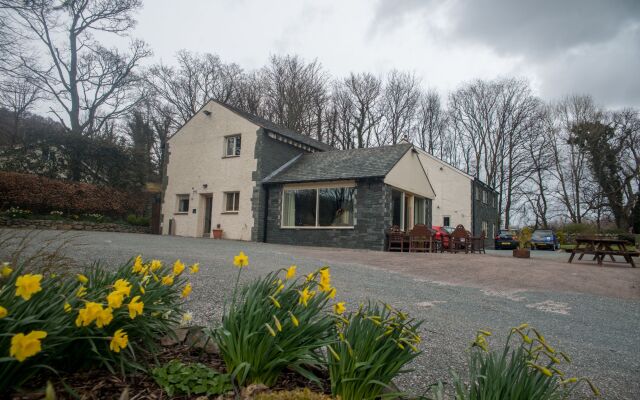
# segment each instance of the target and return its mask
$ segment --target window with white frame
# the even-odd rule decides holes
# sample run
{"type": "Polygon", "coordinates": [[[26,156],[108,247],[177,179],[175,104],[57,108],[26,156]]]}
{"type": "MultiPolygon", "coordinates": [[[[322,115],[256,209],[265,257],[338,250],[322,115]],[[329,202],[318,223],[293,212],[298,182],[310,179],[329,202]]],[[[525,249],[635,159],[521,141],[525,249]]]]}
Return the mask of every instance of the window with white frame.
{"type": "Polygon", "coordinates": [[[426,199],[419,197],[414,197],[414,224],[426,224],[426,199]]]}
{"type": "Polygon", "coordinates": [[[487,235],[488,233],[488,222],[486,221],[482,221],[482,232],[486,233],[484,234],[487,235]]]}
{"type": "Polygon", "coordinates": [[[177,212],[180,213],[188,213],[189,211],[189,195],[187,194],[181,194],[177,195],[177,212]]]}
{"type": "Polygon", "coordinates": [[[283,192],[282,227],[352,227],[354,223],[354,211],[355,187],[319,187],[317,188],[285,188],[283,192]]]}
{"type": "Polygon", "coordinates": [[[486,190],[482,190],[482,201],[484,204],[488,204],[488,192],[486,190]]]}
{"type": "Polygon", "coordinates": [[[225,192],[225,212],[237,212],[239,209],[239,192],[225,192]]]}
{"type": "Polygon", "coordinates": [[[230,157],[239,156],[241,149],[241,135],[234,135],[225,137],[225,156],[230,157]]]}

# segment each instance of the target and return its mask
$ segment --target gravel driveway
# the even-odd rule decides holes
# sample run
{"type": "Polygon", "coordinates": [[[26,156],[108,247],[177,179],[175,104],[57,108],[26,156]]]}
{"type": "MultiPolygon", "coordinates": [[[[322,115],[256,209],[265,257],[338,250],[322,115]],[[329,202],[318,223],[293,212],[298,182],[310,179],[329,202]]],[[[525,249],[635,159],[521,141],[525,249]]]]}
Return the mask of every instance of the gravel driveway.
{"type": "MultiPolygon", "coordinates": [[[[502,339],[510,327],[527,322],[543,331],[550,341],[573,356],[573,366],[570,372],[592,377],[607,399],[637,399],[640,393],[640,270],[621,266],[598,267],[589,263],[568,264],[558,256],[558,261],[548,256],[523,261],[497,255],[402,254],[275,245],[259,243],[116,233],[79,233],[74,241],[78,244],[68,254],[80,261],[100,260],[107,264],[120,263],[137,254],[170,262],[177,258],[189,263],[201,262],[201,271],[193,283],[193,294],[187,308],[194,313],[195,322],[204,324],[220,316],[222,300],[231,290],[236,270],[232,265],[232,257],[242,250],[250,257],[250,267],[243,274],[244,281],[278,268],[296,264],[300,273],[307,273],[323,265],[332,266],[332,280],[338,291],[338,297],[352,307],[369,298],[382,300],[410,312],[413,316],[424,319],[422,353],[412,366],[414,371],[398,379],[399,387],[418,395],[439,379],[448,380],[451,367],[463,371],[466,350],[477,329],[490,329],[502,339]]],[[[60,234],[52,230],[39,233],[39,241],[60,234]]]]}

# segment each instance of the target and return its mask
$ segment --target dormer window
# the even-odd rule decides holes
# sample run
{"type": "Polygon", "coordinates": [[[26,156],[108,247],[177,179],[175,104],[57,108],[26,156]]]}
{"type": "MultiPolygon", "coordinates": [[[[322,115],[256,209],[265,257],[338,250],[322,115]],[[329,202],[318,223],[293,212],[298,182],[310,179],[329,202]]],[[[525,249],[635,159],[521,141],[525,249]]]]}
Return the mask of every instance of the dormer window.
{"type": "Polygon", "coordinates": [[[225,137],[225,157],[231,157],[240,156],[241,146],[241,135],[233,135],[225,137]]]}

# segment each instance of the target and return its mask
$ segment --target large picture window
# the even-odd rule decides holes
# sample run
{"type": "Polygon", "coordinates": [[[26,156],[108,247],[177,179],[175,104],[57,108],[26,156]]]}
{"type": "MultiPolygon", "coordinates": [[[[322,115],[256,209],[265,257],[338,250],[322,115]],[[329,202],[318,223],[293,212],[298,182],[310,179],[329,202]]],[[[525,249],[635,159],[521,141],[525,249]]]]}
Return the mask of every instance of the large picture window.
{"type": "Polygon", "coordinates": [[[331,187],[329,188],[293,189],[285,189],[283,194],[282,227],[352,227],[354,223],[354,205],[355,187],[331,187]]]}

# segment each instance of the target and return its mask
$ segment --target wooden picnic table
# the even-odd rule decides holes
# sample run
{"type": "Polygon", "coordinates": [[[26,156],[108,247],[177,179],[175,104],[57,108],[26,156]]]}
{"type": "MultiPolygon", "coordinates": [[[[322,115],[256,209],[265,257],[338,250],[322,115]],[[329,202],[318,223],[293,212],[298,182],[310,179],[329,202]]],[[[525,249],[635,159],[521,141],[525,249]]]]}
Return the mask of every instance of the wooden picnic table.
{"type": "Polygon", "coordinates": [[[615,256],[622,256],[628,264],[635,268],[635,264],[632,257],[638,255],[638,253],[627,249],[628,242],[624,240],[611,238],[587,237],[578,237],[576,240],[576,246],[572,251],[568,262],[571,263],[576,255],[579,254],[578,260],[582,260],[585,254],[589,255],[593,255],[593,260],[598,262],[598,265],[602,265],[603,259],[607,256],[609,256],[612,262],[616,262],[615,256]],[[615,245],[616,249],[613,248],[615,245]]]}

